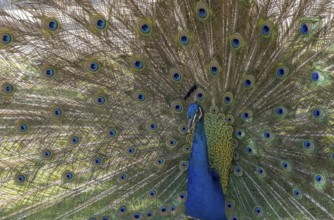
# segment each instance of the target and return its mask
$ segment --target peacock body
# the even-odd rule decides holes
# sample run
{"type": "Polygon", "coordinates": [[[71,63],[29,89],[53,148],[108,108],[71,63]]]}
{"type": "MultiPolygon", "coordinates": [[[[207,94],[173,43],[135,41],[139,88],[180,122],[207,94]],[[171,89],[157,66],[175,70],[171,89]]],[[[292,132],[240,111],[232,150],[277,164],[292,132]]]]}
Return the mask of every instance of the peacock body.
{"type": "Polygon", "coordinates": [[[0,3],[0,183],[0,219],[186,219],[190,217],[206,220],[236,219],[334,219],[334,193],[333,184],[334,156],[333,133],[334,31],[334,3],[329,0],[238,0],[232,1],[210,0],[67,0],[5,0],[0,3]]]}

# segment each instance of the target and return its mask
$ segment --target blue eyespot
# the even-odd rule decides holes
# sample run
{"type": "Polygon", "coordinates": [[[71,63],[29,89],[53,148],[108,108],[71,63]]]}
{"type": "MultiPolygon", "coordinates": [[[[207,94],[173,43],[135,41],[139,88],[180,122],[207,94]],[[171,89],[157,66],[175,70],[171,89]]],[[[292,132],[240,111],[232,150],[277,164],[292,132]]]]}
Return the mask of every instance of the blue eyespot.
{"type": "Polygon", "coordinates": [[[269,26],[265,24],[263,24],[261,28],[261,30],[262,34],[266,36],[270,35],[271,31],[271,30],[269,26]]]}
{"type": "Polygon", "coordinates": [[[331,159],[334,160],[334,152],[330,154],[331,159]]]}
{"type": "Polygon", "coordinates": [[[247,79],[244,81],[244,85],[246,88],[250,88],[252,85],[252,84],[251,80],[247,79]]]}
{"type": "Polygon", "coordinates": [[[173,212],[177,209],[176,208],[175,206],[171,206],[170,208],[171,212],[173,212]]]}
{"type": "Polygon", "coordinates": [[[2,93],[6,95],[10,95],[14,92],[14,88],[13,85],[12,85],[8,83],[4,83],[3,85],[2,83],[1,89],[2,93]]]}
{"type": "Polygon", "coordinates": [[[242,168],[239,166],[235,166],[234,169],[234,174],[236,174],[238,176],[242,176],[243,172],[242,168]]]}
{"type": "Polygon", "coordinates": [[[283,78],[285,75],[285,69],[283,68],[278,68],[277,71],[277,75],[279,78],[283,78]]]}
{"type": "Polygon", "coordinates": [[[96,23],[96,27],[99,29],[102,29],[106,27],[106,21],[104,19],[100,18],[101,19],[97,19],[96,23]]]}
{"type": "Polygon", "coordinates": [[[248,146],[247,145],[246,150],[248,154],[253,154],[254,153],[253,150],[252,146],[248,146]]]}
{"type": "Polygon", "coordinates": [[[159,158],[155,161],[155,165],[160,166],[164,164],[164,159],[160,158],[159,158]]]}
{"type": "Polygon", "coordinates": [[[20,124],[19,124],[18,128],[19,132],[24,133],[26,133],[28,130],[28,125],[26,123],[22,123],[20,124]]]}
{"type": "Polygon", "coordinates": [[[167,211],[167,207],[166,206],[162,206],[161,208],[161,212],[164,213],[167,211]]]}
{"type": "Polygon", "coordinates": [[[127,210],[126,206],[121,206],[119,209],[120,214],[121,213],[125,213],[127,210]]]}
{"type": "Polygon", "coordinates": [[[190,151],[190,147],[188,145],[184,145],[182,149],[184,153],[189,153],[190,151]]]}
{"type": "Polygon", "coordinates": [[[90,70],[94,72],[98,71],[99,67],[99,64],[96,62],[91,62],[89,68],[90,70]]]}
{"type": "Polygon", "coordinates": [[[172,108],[173,108],[175,112],[179,113],[183,111],[183,107],[181,103],[177,102],[173,102],[172,104],[172,108]]]}
{"type": "Polygon", "coordinates": [[[303,143],[304,148],[307,150],[313,150],[314,149],[314,145],[312,141],[310,140],[305,140],[303,143]]]}
{"type": "Polygon", "coordinates": [[[98,165],[102,164],[102,159],[100,157],[96,157],[94,160],[95,164],[98,165]]]}
{"type": "Polygon", "coordinates": [[[167,140],[167,146],[170,147],[175,147],[177,143],[177,141],[173,138],[171,138],[167,140]]]}
{"type": "Polygon", "coordinates": [[[117,131],[114,129],[109,129],[108,133],[109,137],[115,137],[117,135],[117,131]]]}
{"type": "Polygon", "coordinates": [[[189,41],[189,40],[188,36],[184,35],[181,35],[179,38],[179,42],[183,45],[188,45],[189,41]]]}
{"type": "Polygon", "coordinates": [[[219,68],[215,66],[213,66],[210,68],[210,72],[214,75],[216,75],[218,72],[219,68]]]}
{"type": "Polygon", "coordinates": [[[79,142],[79,137],[77,136],[72,136],[71,141],[72,144],[78,144],[79,142]]]}
{"type": "Polygon", "coordinates": [[[139,60],[136,60],[134,63],[134,68],[138,70],[144,69],[143,68],[144,64],[143,61],[139,60]]]}
{"type": "Polygon", "coordinates": [[[316,175],[315,178],[316,183],[317,182],[321,182],[322,178],[322,176],[320,175],[316,175]]]}
{"type": "Polygon", "coordinates": [[[263,137],[267,139],[270,139],[271,137],[271,133],[267,131],[263,133],[263,137]]]}
{"type": "Polygon", "coordinates": [[[181,74],[177,72],[175,72],[174,74],[173,72],[172,79],[176,81],[180,81],[181,79],[181,74]]]}
{"type": "Polygon", "coordinates": [[[281,167],[285,170],[286,170],[290,171],[291,169],[289,163],[286,161],[282,161],[281,163],[281,167]]]}
{"type": "Polygon", "coordinates": [[[98,96],[96,102],[97,100],[97,104],[99,105],[103,105],[105,102],[106,101],[104,96],[98,96]]]}
{"type": "Polygon", "coordinates": [[[153,215],[154,214],[150,211],[146,213],[146,216],[149,218],[151,218],[153,215]]]}
{"type": "Polygon", "coordinates": [[[263,168],[262,167],[258,167],[257,169],[257,173],[260,177],[264,177],[266,174],[263,168]]]}
{"type": "Polygon", "coordinates": [[[154,198],[157,194],[156,190],[151,190],[149,193],[149,197],[152,198],[154,198]]]}
{"type": "Polygon", "coordinates": [[[50,22],[49,20],[48,29],[53,31],[57,29],[58,27],[58,22],[55,20],[51,20],[50,22]]]}
{"type": "Polygon", "coordinates": [[[134,219],[140,219],[141,216],[140,213],[136,213],[133,215],[134,219]]]}
{"type": "Polygon", "coordinates": [[[140,30],[142,33],[147,34],[151,32],[151,26],[149,24],[145,23],[141,25],[140,30]]]}
{"type": "Polygon", "coordinates": [[[240,139],[244,137],[245,136],[245,132],[241,130],[236,130],[235,135],[238,139],[240,139]]]}
{"type": "Polygon", "coordinates": [[[259,206],[256,206],[254,210],[254,212],[257,217],[261,217],[263,215],[262,210],[263,209],[259,206]]]}
{"type": "Polygon", "coordinates": [[[244,112],[243,114],[242,112],[242,119],[245,120],[249,120],[250,118],[250,114],[248,112],[244,112]]]}
{"type": "Polygon", "coordinates": [[[72,172],[68,172],[64,173],[63,177],[65,181],[71,181],[73,179],[74,175],[72,172]]]}
{"type": "Polygon", "coordinates": [[[129,147],[127,150],[127,151],[130,155],[135,153],[135,148],[133,147],[129,147]]]}
{"type": "Polygon", "coordinates": [[[300,27],[300,31],[303,35],[307,35],[309,32],[309,25],[305,23],[302,23],[300,27]]]}
{"type": "Polygon", "coordinates": [[[46,68],[46,76],[50,77],[54,76],[54,70],[52,68],[48,68],[47,70],[46,68]]]}
{"type": "Polygon", "coordinates": [[[188,167],[188,162],[186,161],[181,161],[180,165],[179,166],[180,170],[186,170],[188,167]]]}
{"type": "Polygon", "coordinates": [[[2,35],[2,42],[3,44],[7,44],[11,42],[12,38],[10,34],[6,33],[2,35]]]}
{"type": "Polygon", "coordinates": [[[232,41],[232,47],[235,48],[239,48],[240,46],[240,40],[236,38],[233,38],[232,41]]]}
{"type": "Polygon", "coordinates": [[[110,217],[108,216],[104,216],[103,215],[102,220],[110,220],[110,217]]]}
{"type": "Polygon", "coordinates": [[[204,97],[203,93],[199,92],[198,94],[197,92],[197,98],[200,100],[202,100],[204,97]]]}
{"type": "Polygon", "coordinates": [[[286,114],[287,116],[287,109],[285,107],[279,106],[275,108],[275,112],[276,116],[281,117],[285,116],[286,114]]]}
{"type": "Polygon", "coordinates": [[[146,98],[144,93],[140,93],[137,95],[137,99],[140,101],[145,101],[146,98]]]}
{"type": "Polygon", "coordinates": [[[198,11],[198,13],[197,13],[200,18],[205,18],[207,16],[207,12],[205,8],[199,8],[198,11]]]}
{"type": "Polygon", "coordinates": [[[319,120],[324,118],[326,114],[324,110],[319,108],[315,108],[312,112],[312,115],[314,119],[318,119],[319,120]]]}
{"type": "Polygon", "coordinates": [[[46,149],[42,151],[42,157],[45,159],[50,159],[52,156],[52,152],[50,150],[46,149]]]}
{"type": "Polygon", "coordinates": [[[314,81],[318,81],[319,79],[319,73],[317,72],[313,72],[311,75],[312,80],[314,81]]]}
{"type": "Polygon", "coordinates": [[[54,117],[58,118],[62,116],[63,113],[61,108],[55,108],[53,111],[53,113],[54,117]]]}
{"type": "Polygon", "coordinates": [[[301,199],[302,197],[302,193],[300,189],[293,189],[293,196],[297,199],[301,199]]]}
{"type": "Polygon", "coordinates": [[[233,210],[235,205],[233,201],[227,201],[225,205],[225,206],[229,211],[233,210]]]}
{"type": "Polygon", "coordinates": [[[24,175],[18,175],[17,177],[17,181],[18,183],[22,183],[25,182],[26,178],[24,175]]]}
{"type": "Polygon", "coordinates": [[[179,201],[183,203],[184,202],[186,201],[186,193],[183,192],[179,194],[178,195],[177,197],[179,201]]]}
{"type": "Polygon", "coordinates": [[[127,179],[127,175],[123,173],[122,175],[121,173],[118,177],[118,182],[123,182],[127,179]]]}

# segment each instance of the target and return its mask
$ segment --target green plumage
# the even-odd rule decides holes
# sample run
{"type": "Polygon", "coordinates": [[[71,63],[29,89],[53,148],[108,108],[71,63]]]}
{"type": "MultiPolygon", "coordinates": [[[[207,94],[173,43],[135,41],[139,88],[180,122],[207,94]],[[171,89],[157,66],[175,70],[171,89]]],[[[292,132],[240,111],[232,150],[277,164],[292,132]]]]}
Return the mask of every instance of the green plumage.
{"type": "Polygon", "coordinates": [[[0,3],[0,219],[138,219],[182,219],[186,218],[184,205],[187,195],[187,171],[193,137],[188,133],[186,111],[190,103],[198,102],[208,116],[222,118],[227,121],[211,121],[213,128],[221,126],[222,133],[207,130],[210,161],[223,180],[227,217],[241,219],[251,218],[280,219],[334,219],[334,192],[332,187],[334,166],[333,126],[334,34],[334,4],[329,0],[312,1],[308,0],[239,0],[235,1],[205,0],[111,0],[75,0],[69,1],[7,0],[0,3]],[[198,88],[184,98],[195,84],[198,88]],[[213,146],[211,140],[220,140],[213,146]]]}

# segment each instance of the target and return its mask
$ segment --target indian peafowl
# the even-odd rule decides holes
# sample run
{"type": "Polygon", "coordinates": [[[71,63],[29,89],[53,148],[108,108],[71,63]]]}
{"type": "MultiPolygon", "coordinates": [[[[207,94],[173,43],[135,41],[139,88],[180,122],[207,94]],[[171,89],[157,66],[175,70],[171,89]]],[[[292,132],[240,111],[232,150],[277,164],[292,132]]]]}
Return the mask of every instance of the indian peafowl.
{"type": "Polygon", "coordinates": [[[35,220],[78,219],[102,220],[121,219],[181,219],[194,218],[206,220],[239,219],[334,219],[334,130],[333,98],[334,94],[334,2],[330,0],[63,0],[1,0],[0,5],[0,191],[0,219],[31,219],[35,220]]]}

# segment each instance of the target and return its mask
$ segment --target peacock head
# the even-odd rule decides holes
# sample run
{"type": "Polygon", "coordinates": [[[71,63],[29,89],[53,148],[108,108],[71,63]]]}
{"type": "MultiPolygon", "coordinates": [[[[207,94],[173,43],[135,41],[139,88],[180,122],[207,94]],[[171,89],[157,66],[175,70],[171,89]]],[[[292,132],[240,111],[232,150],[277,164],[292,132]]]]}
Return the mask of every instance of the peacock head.
{"type": "Polygon", "coordinates": [[[203,109],[197,103],[194,103],[190,104],[187,111],[188,125],[188,132],[191,132],[195,125],[203,116],[203,109]]]}

